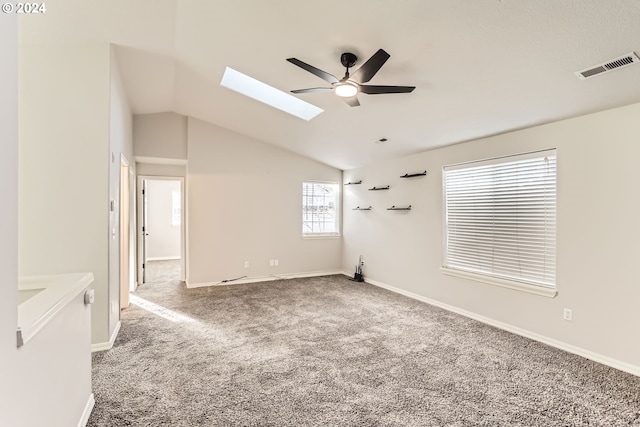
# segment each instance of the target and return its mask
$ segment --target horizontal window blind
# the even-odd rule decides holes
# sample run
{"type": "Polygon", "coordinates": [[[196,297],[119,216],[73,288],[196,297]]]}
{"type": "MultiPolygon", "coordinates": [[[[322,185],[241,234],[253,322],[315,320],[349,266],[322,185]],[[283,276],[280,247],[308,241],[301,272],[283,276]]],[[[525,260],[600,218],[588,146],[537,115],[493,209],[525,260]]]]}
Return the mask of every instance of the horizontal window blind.
{"type": "Polygon", "coordinates": [[[444,167],[444,181],[446,226],[444,267],[549,287],[555,287],[556,271],[556,158],[555,149],[547,151],[449,167],[444,167]]]}

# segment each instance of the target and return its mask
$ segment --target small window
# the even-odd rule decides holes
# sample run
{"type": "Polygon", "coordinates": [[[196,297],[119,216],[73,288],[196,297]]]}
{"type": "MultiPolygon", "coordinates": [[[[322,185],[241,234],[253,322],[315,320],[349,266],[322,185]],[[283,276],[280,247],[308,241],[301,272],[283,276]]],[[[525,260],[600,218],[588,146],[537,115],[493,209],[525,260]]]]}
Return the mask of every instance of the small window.
{"type": "Polygon", "coordinates": [[[304,182],[302,192],[302,230],[303,236],[339,236],[339,188],[338,183],[314,182],[304,182]]]}
{"type": "Polygon", "coordinates": [[[443,174],[445,213],[444,272],[452,275],[454,270],[497,279],[497,282],[518,282],[530,287],[546,288],[555,291],[556,283],[556,154],[554,150],[539,152],[444,167],[443,174]]]}

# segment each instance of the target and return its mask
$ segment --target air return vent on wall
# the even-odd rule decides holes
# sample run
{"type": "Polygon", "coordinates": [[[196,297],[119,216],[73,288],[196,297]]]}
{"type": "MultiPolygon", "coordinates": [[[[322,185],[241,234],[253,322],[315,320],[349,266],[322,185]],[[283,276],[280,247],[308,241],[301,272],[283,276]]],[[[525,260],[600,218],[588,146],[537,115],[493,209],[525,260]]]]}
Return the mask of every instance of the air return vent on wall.
{"type": "Polygon", "coordinates": [[[640,58],[633,52],[617,58],[615,58],[604,63],[596,65],[575,73],[581,80],[584,80],[599,75],[630,65],[640,62],[640,58]]]}

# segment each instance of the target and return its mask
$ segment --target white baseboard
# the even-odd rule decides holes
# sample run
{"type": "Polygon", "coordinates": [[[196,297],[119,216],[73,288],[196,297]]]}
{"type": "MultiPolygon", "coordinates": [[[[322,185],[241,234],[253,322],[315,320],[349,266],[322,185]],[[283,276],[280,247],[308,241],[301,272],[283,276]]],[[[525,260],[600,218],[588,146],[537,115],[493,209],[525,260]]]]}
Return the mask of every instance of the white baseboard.
{"type": "Polygon", "coordinates": [[[254,283],[271,281],[289,279],[309,277],[316,277],[339,274],[343,274],[342,270],[326,270],[324,271],[320,271],[296,273],[276,274],[268,276],[258,276],[248,277],[232,281],[223,282],[186,283],[186,288],[194,288],[216,286],[224,286],[242,284],[254,283]]]}
{"type": "Polygon", "coordinates": [[[91,393],[83,411],[82,415],[80,421],[79,419],[78,427],[85,427],[87,424],[92,411],[95,404],[95,398],[93,393],[91,393]]]}
{"type": "MultiPolygon", "coordinates": [[[[447,310],[498,328],[548,345],[611,367],[640,377],[640,366],[634,365],[575,346],[502,322],[447,304],[377,281],[365,278],[365,282],[431,305],[447,310]]],[[[342,273],[349,276],[349,273],[342,273]]]]}
{"type": "Polygon", "coordinates": [[[91,344],[91,353],[95,352],[108,350],[112,348],[116,339],[118,334],[121,327],[121,323],[119,320],[108,342],[97,343],[91,344]]]}
{"type": "Polygon", "coordinates": [[[179,256],[172,256],[168,257],[147,257],[147,261],[160,261],[175,260],[179,260],[182,258],[179,256]]]}
{"type": "Polygon", "coordinates": [[[324,271],[318,271],[302,273],[295,273],[275,275],[277,279],[292,279],[296,278],[315,277],[326,276],[333,275],[342,274],[342,270],[328,270],[324,271]]]}

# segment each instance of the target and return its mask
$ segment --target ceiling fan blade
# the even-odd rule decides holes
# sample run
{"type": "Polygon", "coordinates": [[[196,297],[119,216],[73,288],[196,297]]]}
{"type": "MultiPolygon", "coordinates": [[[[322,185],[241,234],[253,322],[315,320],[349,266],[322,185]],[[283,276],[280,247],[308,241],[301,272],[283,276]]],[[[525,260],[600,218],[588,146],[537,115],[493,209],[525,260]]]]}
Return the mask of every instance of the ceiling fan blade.
{"type": "Polygon", "coordinates": [[[350,77],[359,83],[365,83],[369,81],[379,70],[385,62],[389,59],[390,55],[382,49],[381,48],[350,77]]]}
{"type": "Polygon", "coordinates": [[[368,94],[379,94],[402,93],[410,93],[416,88],[412,86],[387,86],[365,85],[361,85],[359,90],[363,93],[368,94]]]}
{"type": "Polygon", "coordinates": [[[352,96],[354,97],[346,97],[342,98],[344,101],[352,107],[356,107],[361,105],[360,104],[356,96],[352,96]]]}
{"type": "Polygon", "coordinates": [[[295,93],[308,93],[319,92],[332,91],[333,89],[334,88],[324,87],[317,87],[313,88],[309,88],[305,89],[293,90],[290,92],[295,93]]]}
{"type": "Polygon", "coordinates": [[[306,63],[295,58],[287,58],[287,61],[302,68],[307,71],[313,74],[330,83],[338,83],[339,81],[335,76],[312,66],[306,63]]]}

